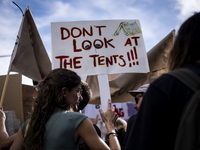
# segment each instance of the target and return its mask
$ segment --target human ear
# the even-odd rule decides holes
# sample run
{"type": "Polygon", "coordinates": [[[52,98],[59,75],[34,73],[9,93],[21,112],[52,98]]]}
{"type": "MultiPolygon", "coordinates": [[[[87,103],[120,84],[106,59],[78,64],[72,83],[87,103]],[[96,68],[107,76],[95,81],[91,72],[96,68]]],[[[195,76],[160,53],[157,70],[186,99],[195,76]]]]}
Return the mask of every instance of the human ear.
{"type": "Polygon", "coordinates": [[[62,90],[62,95],[65,96],[67,95],[68,91],[69,90],[65,87],[63,87],[62,90]]]}

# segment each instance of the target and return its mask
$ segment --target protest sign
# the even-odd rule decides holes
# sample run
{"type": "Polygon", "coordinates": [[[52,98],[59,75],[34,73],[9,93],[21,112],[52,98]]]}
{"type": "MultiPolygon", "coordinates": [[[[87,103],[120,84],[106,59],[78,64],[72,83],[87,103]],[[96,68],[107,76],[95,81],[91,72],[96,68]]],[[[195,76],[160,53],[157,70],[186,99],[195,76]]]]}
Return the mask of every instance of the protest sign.
{"type": "Polygon", "coordinates": [[[149,71],[148,61],[147,58],[142,32],[140,25],[139,20],[104,20],[100,21],[77,21],[71,22],[55,22],[51,23],[52,49],[52,62],[53,68],[64,68],[73,70],[82,76],[84,75],[110,74],[119,73],[138,72],[145,73],[149,71]]]}
{"type": "MultiPolygon", "coordinates": [[[[117,113],[118,117],[119,117],[125,120],[128,120],[130,116],[131,116],[137,113],[137,112],[134,108],[135,103],[132,103],[126,102],[124,103],[113,103],[112,106],[115,107],[115,112],[117,113]]],[[[96,105],[88,104],[82,111],[82,113],[88,117],[88,118],[92,118],[94,119],[98,113],[98,115],[99,119],[100,117],[99,108],[103,107],[100,105],[96,105]]]]}

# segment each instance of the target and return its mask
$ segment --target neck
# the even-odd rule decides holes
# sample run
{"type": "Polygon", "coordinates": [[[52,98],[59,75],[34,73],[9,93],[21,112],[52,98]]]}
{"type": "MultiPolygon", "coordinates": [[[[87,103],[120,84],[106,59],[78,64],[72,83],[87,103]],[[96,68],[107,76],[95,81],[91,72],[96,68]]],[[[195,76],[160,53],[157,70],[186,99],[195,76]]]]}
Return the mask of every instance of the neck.
{"type": "MultiPolygon", "coordinates": [[[[54,110],[55,111],[60,110],[64,110],[62,109],[61,108],[56,106],[54,110]]],[[[71,106],[68,110],[67,108],[68,111],[75,112],[71,106]]]]}

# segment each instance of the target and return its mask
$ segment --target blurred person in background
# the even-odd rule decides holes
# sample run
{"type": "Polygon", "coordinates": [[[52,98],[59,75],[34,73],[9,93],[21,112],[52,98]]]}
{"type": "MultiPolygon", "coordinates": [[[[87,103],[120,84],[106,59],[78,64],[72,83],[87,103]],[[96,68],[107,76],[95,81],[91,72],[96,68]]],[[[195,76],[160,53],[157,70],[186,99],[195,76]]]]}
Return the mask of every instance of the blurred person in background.
{"type": "MultiPolygon", "coordinates": [[[[170,150],[174,149],[175,145],[176,136],[178,129],[183,110],[191,96],[195,92],[175,77],[168,74],[163,74],[151,83],[149,87],[144,96],[133,127],[133,130],[124,148],[126,150],[166,150],[170,150]]],[[[172,50],[170,52],[168,60],[168,64],[169,72],[179,68],[183,68],[193,72],[199,76],[200,76],[200,24],[200,13],[196,13],[188,18],[181,26],[176,37],[172,50]]]]}
{"type": "MultiPolygon", "coordinates": [[[[136,90],[127,91],[134,97],[135,101],[134,109],[136,109],[138,113],[141,104],[142,102],[143,97],[149,86],[149,84],[145,84],[141,86],[136,90]]],[[[133,115],[128,119],[127,127],[127,130],[124,141],[122,148],[123,150],[128,140],[132,140],[131,139],[129,136],[131,135],[133,128],[134,124],[137,114],[133,115]]]]}

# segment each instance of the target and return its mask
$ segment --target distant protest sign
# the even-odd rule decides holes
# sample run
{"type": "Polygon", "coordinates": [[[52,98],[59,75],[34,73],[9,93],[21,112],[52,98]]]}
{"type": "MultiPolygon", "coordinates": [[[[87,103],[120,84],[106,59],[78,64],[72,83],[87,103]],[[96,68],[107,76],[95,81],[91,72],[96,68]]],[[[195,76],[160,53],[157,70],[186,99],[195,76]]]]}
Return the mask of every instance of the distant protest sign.
{"type": "Polygon", "coordinates": [[[55,22],[51,23],[52,49],[52,64],[53,68],[64,68],[72,70],[76,72],[80,75],[114,74],[117,73],[128,73],[137,72],[144,73],[149,72],[149,67],[143,37],[141,28],[139,20],[104,20],[100,21],[85,21],[63,22],[55,22]]]}

